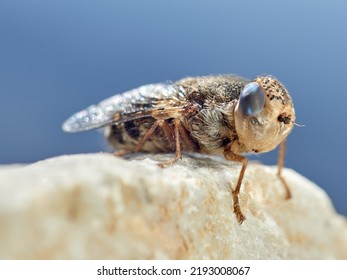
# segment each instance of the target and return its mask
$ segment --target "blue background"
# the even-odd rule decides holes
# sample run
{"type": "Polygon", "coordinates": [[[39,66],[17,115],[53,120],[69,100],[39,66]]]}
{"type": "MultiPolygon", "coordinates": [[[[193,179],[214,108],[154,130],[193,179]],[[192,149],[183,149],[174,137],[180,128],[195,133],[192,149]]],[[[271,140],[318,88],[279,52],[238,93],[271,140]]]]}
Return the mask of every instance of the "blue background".
{"type": "MultiPolygon", "coordinates": [[[[61,130],[61,123],[73,113],[114,94],[148,83],[176,80],[188,76],[224,73],[236,73],[249,78],[262,74],[273,74],[285,84],[294,99],[298,122],[306,127],[295,127],[288,139],[286,166],[293,168],[323,187],[331,197],[338,211],[347,215],[346,161],[347,45],[347,1],[342,1],[254,1],[122,1],[100,0],[96,1],[0,0],[0,163],[27,163],[63,154],[103,151],[105,146],[102,136],[94,131],[80,134],[64,134],[61,130]]],[[[277,151],[262,155],[259,159],[267,164],[277,164],[277,151]]]]}

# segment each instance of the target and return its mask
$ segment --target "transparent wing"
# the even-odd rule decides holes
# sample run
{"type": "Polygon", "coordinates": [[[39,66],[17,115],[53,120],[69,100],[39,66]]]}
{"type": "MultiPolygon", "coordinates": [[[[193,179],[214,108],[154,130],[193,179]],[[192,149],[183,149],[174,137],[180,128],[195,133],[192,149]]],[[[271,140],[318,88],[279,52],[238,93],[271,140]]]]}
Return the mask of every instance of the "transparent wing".
{"type": "Polygon", "coordinates": [[[151,111],[157,106],[160,101],[169,99],[180,100],[184,100],[184,91],[182,87],[172,84],[149,84],[121,94],[116,95],[101,102],[97,105],[93,105],[73,115],[63,123],[62,128],[65,132],[80,132],[100,128],[115,123],[122,123],[133,119],[145,117],[151,115],[151,111]]]}

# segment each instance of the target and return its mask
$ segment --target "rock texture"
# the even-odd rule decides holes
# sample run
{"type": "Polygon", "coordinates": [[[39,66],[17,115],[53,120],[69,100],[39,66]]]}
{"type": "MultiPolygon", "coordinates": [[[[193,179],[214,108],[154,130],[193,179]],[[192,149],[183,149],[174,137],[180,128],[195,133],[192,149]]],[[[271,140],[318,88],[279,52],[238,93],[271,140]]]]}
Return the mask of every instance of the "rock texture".
{"type": "Polygon", "coordinates": [[[247,218],[242,225],[238,224],[232,211],[231,187],[235,186],[240,168],[238,164],[215,159],[186,156],[175,165],[161,170],[155,163],[173,155],[138,155],[127,160],[106,154],[89,154],[57,157],[22,167],[0,168],[0,259],[7,259],[347,259],[347,219],[337,215],[327,195],[317,186],[292,170],[286,169],[284,175],[292,191],[293,199],[284,200],[284,189],[276,176],[276,167],[269,167],[258,164],[250,164],[246,172],[240,198],[241,207],[247,218]]]}

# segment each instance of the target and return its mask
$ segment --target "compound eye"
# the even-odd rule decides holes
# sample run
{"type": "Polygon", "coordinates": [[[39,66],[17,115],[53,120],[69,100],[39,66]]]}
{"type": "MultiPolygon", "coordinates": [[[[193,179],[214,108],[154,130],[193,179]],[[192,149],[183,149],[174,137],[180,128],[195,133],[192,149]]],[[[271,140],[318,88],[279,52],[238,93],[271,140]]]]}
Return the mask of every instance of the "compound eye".
{"type": "Polygon", "coordinates": [[[255,82],[251,82],[246,85],[242,91],[240,95],[239,102],[239,108],[242,114],[246,116],[252,116],[257,114],[261,112],[263,109],[265,102],[265,96],[264,92],[259,84],[255,82]]]}

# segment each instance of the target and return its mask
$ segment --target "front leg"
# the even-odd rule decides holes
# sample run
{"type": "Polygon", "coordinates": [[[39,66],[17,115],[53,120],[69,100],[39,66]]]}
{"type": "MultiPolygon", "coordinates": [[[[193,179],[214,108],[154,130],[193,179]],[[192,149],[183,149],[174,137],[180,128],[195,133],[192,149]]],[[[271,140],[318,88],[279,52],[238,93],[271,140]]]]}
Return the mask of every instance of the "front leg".
{"type": "Polygon", "coordinates": [[[280,180],[285,188],[286,192],[286,199],[290,199],[291,197],[291,193],[290,189],[282,175],[282,170],[284,163],[285,149],[286,143],[286,139],[281,142],[279,152],[278,166],[278,170],[277,175],[280,180]]]}
{"type": "Polygon", "coordinates": [[[235,190],[232,190],[233,200],[233,209],[237,219],[241,225],[246,218],[242,213],[241,210],[239,203],[239,195],[242,182],[243,178],[248,162],[247,158],[244,157],[234,153],[227,146],[227,147],[224,152],[224,157],[228,160],[230,160],[242,163],[242,167],[239,176],[237,184],[235,190]]]}

